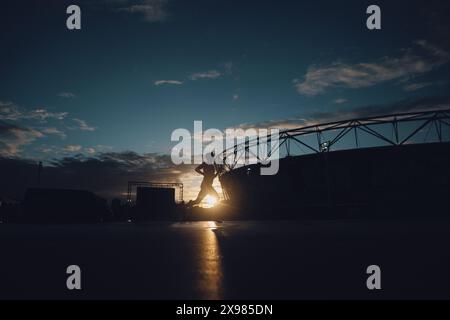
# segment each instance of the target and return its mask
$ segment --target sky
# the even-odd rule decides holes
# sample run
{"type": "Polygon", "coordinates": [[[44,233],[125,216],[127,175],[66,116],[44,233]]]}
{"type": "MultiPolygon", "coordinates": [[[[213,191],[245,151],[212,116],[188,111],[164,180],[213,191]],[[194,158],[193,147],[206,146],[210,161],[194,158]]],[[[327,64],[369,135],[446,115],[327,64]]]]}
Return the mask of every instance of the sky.
{"type": "Polygon", "coordinates": [[[170,161],[171,133],[179,127],[193,131],[193,120],[202,120],[204,128],[224,129],[246,126],[288,128],[301,126],[307,121],[331,120],[347,115],[360,115],[449,107],[450,29],[448,1],[347,1],[155,0],[88,0],[78,1],[45,0],[41,1],[1,1],[0,8],[0,171],[5,178],[0,183],[0,194],[17,197],[36,180],[36,161],[44,161],[43,183],[52,186],[89,189],[107,197],[122,196],[128,180],[181,181],[187,186],[186,199],[194,198],[202,178],[193,173],[190,166],[175,167],[170,161]],[[375,3],[381,8],[382,30],[367,30],[366,7],[375,3]],[[71,3],[81,7],[81,30],[68,30],[66,9],[71,3]]]}

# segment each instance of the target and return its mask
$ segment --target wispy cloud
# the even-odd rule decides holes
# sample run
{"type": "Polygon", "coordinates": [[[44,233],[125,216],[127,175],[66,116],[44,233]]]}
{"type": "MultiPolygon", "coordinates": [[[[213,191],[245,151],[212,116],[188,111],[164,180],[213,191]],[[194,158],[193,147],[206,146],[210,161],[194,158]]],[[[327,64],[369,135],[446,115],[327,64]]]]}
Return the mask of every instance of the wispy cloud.
{"type": "Polygon", "coordinates": [[[11,157],[15,156],[19,154],[22,146],[29,144],[35,140],[44,136],[44,134],[39,131],[34,129],[6,123],[7,122],[0,121],[0,156],[7,157],[11,157]]]}
{"type": "Polygon", "coordinates": [[[166,9],[168,1],[166,0],[143,0],[141,1],[135,2],[127,6],[120,9],[121,11],[128,12],[134,14],[141,14],[146,22],[155,22],[164,21],[168,16],[167,9],[166,9]]]}
{"type": "Polygon", "coordinates": [[[68,112],[51,112],[44,108],[40,108],[29,110],[22,108],[11,102],[0,102],[0,155],[15,156],[21,153],[23,146],[33,143],[37,139],[52,135],[58,136],[62,139],[66,138],[66,134],[61,130],[54,126],[42,126],[43,123],[46,123],[50,120],[54,120],[63,121],[67,116],[68,112]]]}
{"type": "Polygon", "coordinates": [[[182,85],[183,83],[182,81],[174,80],[158,80],[154,81],[154,83],[155,86],[166,85],[182,85]]]}
{"type": "Polygon", "coordinates": [[[23,117],[23,112],[19,111],[19,109],[14,103],[10,102],[6,102],[0,101],[0,119],[3,120],[13,120],[11,121],[17,120],[23,117]]]}
{"type": "Polygon", "coordinates": [[[67,136],[64,132],[59,129],[55,127],[47,127],[39,129],[39,131],[47,135],[55,135],[61,138],[61,139],[65,139],[67,136]]]}
{"type": "Polygon", "coordinates": [[[430,82],[424,82],[422,83],[414,83],[406,85],[402,88],[406,91],[411,92],[419,90],[430,86],[434,84],[430,82]]]}
{"type": "Polygon", "coordinates": [[[222,76],[222,74],[220,71],[216,70],[211,70],[203,72],[198,72],[194,73],[189,76],[190,79],[196,81],[194,80],[211,79],[216,79],[222,76]]]}
{"type": "Polygon", "coordinates": [[[335,99],[333,102],[336,104],[343,104],[348,102],[348,100],[344,98],[337,98],[339,99],[335,99]]]}
{"type": "Polygon", "coordinates": [[[251,129],[274,129],[285,130],[294,129],[306,125],[309,121],[308,119],[299,117],[292,117],[294,118],[287,119],[271,120],[255,123],[243,123],[233,128],[228,129],[244,129],[242,130],[251,129]]]}
{"type": "Polygon", "coordinates": [[[217,69],[213,69],[205,71],[195,72],[190,73],[185,81],[175,80],[167,80],[163,79],[154,81],[153,83],[155,86],[166,85],[183,85],[187,81],[208,80],[212,80],[220,78],[226,76],[232,76],[236,68],[235,69],[234,63],[230,61],[220,64],[217,69]]]}
{"type": "Polygon", "coordinates": [[[82,131],[95,131],[98,129],[95,127],[91,127],[93,126],[88,125],[86,121],[81,119],[75,118],[71,119],[77,124],[77,127],[70,127],[70,129],[78,129],[82,131]]]}
{"type": "Polygon", "coordinates": [[[28,120],[36,120],[41,122],[45,122],[50,119],[63,120],[68,114],[68,112],[53,112],[49,111],[45,108],[39,108],[32,110],[27,110],[19,107],[11,102],[0,102],[0,120],[4,120],[15,121],[23,119],[28,120]]]}
{"type": "Polygon", "coordinates": [[[38,120],[44,122],[48,120],[49,119],[63,120],[68,114],[68,112],[51,112],[43,108],[39,108],[28,113],[29,114],[25,116],[25,118],[38,120]]]}
{"type": "Polygon", "coordinates": [[[96,149],[91,147],[87,147],[89,148],[85,148],[85,151],[89,154],[94,154],[96,153],[96,149]]]}
{"type": "Polygon", "coordinates": [[[41,153],[47,154],[46,158],[59,158],[62,156],[66,156],[75,153],[82,155],[93,155],[99,153],[110,152],[110,149],[99,145],[90,147],[84,147],[80,145],[76,144],[67,145],[62,147],[53,145],[41,144],[34,149],[41,153]]]}
{"type": "Polygon", "coordinates": [[[71,99],[76,98],[76,95],[74,93],[68,92],[60,92],[62,93],[58,93],[57,96],[61,98],[71,99]]]}
{"type": "Polygon", "coordinates": [[[64,151],[69,152],[77,152],[81,151],[82,147],[81,145],[68,145],[64,147],[64,151]]]}
{"type": "Polygon", "coordinates": [[[251,124],[249,123],[242,124],[236,127],[241,129],[256,128],[275,129],[286,130],[328,122],[375,116],[380,116],[388,114],[432,110],[450,109],[450,96],[444,96],[442,97],[429,97],[417,99],[409,99],[386,105],[373,105],[348,109],[337,109],[327,112],[319,112],[285,119],[273,120],[251,124]]]}
{"type": "Polygon", "coordinates": [[[308,96],[313,96],[324,93],[328,89],[337,87],[348,88],[361,88],[373,86],[377,84],[397,79],[405,81],[414,77],[430,71],[450,61],[450,54],[444,50],[433,45],[424,40],[415,41],[415,47],[406,49],[402,55],[398,57],[385,57],[375,62],[367,62],[352,64],[348,64],[340,62],[335,62],[327,66],[319,66],[313,65],[309,67],[303,80],[293,79],[294,86],[299,93],[308,96]]]}
{"type": "Polygon", "coordinates": [[[99,144],[95,146],[96,151],[99,152],[103,152],[101,153],[107,152],[111,152],[114,148],[115,147],[104,145],[99,144]]]}
{"type": "Polygon", "coordinates": [[[222,64],[223,68],[223,69],[225,73],[225,74],[230,75],[233,73],[233,69],[235,69],[235,67],[233,63],[234,62],[229,61],[222,64]]]}

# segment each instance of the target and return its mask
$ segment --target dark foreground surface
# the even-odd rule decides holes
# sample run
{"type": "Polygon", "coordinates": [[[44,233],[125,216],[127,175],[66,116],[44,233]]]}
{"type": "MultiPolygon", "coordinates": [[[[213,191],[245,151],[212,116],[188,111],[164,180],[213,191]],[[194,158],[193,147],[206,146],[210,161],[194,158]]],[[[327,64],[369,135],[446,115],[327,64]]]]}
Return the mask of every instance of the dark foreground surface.
{"type": "Polygon", "coordinates": [[[341,220],[337,221],[309,221],[223,222],[150,223],[145,225],[125,224],[87,225],[55,225],[51,226],[0,224],[0,299],[54,299],[248,299],[361,299],[450,298],[450,221],[371,221],[341,220]],[[66,287],[66,267],[75,264],[82,269],[82,291],[69,291],[66,287]],[[381,266],[382,291],[369,291],[366,287],[366,267],[373,264],[381,266]]]}

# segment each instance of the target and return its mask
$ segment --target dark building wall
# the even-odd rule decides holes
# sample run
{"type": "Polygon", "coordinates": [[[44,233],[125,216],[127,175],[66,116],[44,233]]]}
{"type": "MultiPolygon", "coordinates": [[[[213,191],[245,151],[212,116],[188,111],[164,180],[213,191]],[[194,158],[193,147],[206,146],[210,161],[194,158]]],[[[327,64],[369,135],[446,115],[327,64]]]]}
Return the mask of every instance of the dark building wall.
{"type": "Polygon", "coordinates": [[[171,220],[175,214],[175,188],[165,188],[143,187],[137,187],[136,194],[136,212],[133,218],[136,220],[171,220]]]}
{"type": "Polygon", "coordinates": [[[220,178],[233,204],[242,209],[244,215],[248,214],[253,218],[270,216],[277,217],[346,217],[350,216],[373,217],[385,216],[389,217],[402,216],[443,216],[450,210],[447,199],[450,195],[450,143],[441,143],[388,147],[383,147],[332,152],[286,158],[281,160],[279,173],[274,176],[261,176],[258,165],[241,168],[230,172],[220,178]]]}
{"type": "Polygon", "coordinates": [[[82,190],[42,189],[28,189],[26,193],[20,221],[27,223],[80,223],[101,222],[105,216],[109,214],[106,201],[91,192],[82,190]]]}

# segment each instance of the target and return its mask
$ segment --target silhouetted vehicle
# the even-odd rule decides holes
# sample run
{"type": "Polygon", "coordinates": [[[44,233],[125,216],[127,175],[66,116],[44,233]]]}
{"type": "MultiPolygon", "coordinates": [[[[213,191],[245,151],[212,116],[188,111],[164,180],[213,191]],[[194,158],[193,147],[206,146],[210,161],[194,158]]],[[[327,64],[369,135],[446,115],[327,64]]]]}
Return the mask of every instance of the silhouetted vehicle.
{"type": "Polygon", "coordinates": [[[21,221],[27,223],[89,223],[102,222],[104,218],[111,215],[107,207],[107,201],[88,191],[80,190],[48,189],[27,189],[25,196],[23,210],[21,217],[21,221]]]}

